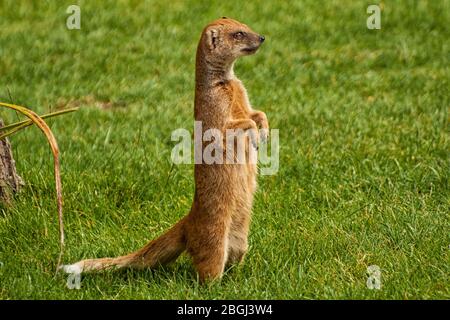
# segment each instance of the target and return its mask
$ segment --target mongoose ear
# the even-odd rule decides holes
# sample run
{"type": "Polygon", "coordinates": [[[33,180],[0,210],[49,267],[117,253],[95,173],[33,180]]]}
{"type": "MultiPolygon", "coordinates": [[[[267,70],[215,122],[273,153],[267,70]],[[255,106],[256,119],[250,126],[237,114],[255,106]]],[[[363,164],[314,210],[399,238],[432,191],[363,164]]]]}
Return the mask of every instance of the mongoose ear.
{"type": "Polygon", "coordinates": [[[216,48],[218,40],[218,31],[215,29],[211,29],[207,31],[207,43],[208,47],[212,50],[216,48]]]}

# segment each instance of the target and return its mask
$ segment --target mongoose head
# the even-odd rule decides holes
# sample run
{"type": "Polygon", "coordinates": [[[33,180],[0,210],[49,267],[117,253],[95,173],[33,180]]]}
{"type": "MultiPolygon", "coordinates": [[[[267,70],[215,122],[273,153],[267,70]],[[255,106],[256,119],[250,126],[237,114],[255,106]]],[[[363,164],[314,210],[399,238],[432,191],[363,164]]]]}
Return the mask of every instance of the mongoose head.
{"type": "Polygon", "coordinates": [[[253,31],[246,25],[230,18],[223,17],[207,25],[203,31],[200,43],[208,53],[208,59],[212,62],[217,61],[230,63],[242,56],[254,54],[265,40],[265,37],[253,31]]]}

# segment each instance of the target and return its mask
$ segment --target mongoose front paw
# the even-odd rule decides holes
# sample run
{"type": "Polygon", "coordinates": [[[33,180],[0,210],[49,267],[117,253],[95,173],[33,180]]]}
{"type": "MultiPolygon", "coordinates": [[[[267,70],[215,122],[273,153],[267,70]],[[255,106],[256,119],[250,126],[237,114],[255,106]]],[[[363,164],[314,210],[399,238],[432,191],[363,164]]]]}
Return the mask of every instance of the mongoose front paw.
{"type": "Polygon", "coordinates": [[[253,147],[257,150],[258,150],[258,146],[260,142],[260,135],[258,134],[258,130],[254,129],[251,129],[247,131],[250,139],[250,141],[253,147]]]}
{"type": "Polygon", "coordinates": [[[259,131],[259,138],[262,143],[266,143],[268,141],[269,135],[269,129],[267,128],[261,128],[259,131]]]}

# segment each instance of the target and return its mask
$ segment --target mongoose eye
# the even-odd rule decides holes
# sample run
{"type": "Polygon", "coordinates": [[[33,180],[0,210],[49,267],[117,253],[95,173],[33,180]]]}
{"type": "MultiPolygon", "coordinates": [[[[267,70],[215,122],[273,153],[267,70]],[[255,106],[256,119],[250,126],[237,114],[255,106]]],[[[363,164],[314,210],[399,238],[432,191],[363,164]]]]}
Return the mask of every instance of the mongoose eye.
{"type": "Polygon", "coordinates": [[[245,35],[245,33],[241,31],[234,33],[234,35],[233,35],[235,39],[242,39],[245,35]]]}

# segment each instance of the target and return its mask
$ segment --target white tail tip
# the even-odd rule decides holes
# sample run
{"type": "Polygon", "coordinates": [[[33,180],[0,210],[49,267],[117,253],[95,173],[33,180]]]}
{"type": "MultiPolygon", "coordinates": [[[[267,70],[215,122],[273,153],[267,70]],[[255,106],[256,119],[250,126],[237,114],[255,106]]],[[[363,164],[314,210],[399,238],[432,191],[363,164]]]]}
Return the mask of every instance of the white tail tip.
{"type": "Polygon", "coordinates": [[[83,270],[83,268],[77,264],[74,264],[70,265],[63,265],[59,268],[62,269],[65,273],[74,274],[81,274],[83,270]]]}

